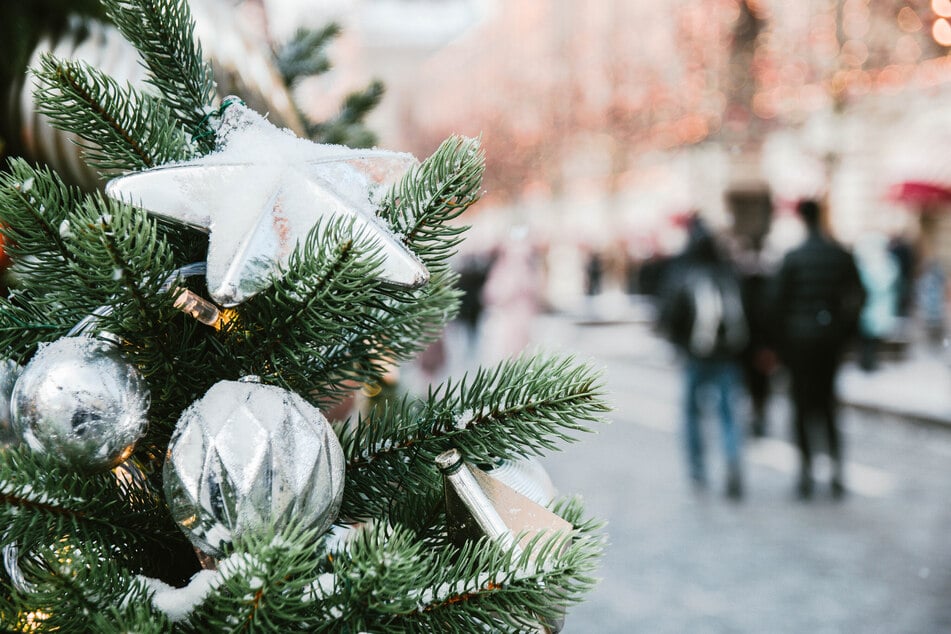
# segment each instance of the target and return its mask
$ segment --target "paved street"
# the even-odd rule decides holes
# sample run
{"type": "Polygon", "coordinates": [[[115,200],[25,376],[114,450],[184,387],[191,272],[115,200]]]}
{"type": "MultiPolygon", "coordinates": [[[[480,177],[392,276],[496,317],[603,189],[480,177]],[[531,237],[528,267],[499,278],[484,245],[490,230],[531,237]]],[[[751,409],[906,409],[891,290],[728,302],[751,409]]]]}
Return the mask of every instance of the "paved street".
{"type": "Polygon", "coordinates": [[[708,460],[716,486],[706,493],[693,492],[685,480],[678,431],[679,378],[666,345],[652,337],[645,325],[628,324],[580,326],[565,318],[544,318],[536,331],[539,344],[547,350],[570,350],[604,368],[615,408],[610,425],[544,460],[560,491],[582,493],[592,514],[608,519],[609,543],[600,576],[604,579],[588,602],[569,611],[566,633],[689,632],[927,633],[951,630],[951,430],[911,425],[885,416],[844,412],[850,495],[844,502],[834,502],[823,485],[813,501],[803,504],[792,497],[797,458],[787,439],[786,402],[774,397],[769,438],[746,444],[747,495],[741,504],[726,502],[720,491],[722,463],[713,419],[707,419],[708,460]]]}

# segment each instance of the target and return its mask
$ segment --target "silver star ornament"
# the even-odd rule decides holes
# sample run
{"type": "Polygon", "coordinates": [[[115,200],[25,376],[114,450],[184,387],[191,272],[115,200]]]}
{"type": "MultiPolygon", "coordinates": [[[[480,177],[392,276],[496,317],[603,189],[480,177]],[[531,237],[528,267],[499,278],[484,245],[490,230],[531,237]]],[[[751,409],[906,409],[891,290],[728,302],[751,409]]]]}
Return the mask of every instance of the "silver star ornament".
{"type": "Polygon", "coordinates": [[[379,278],[386,283],[413,288],[424,285],[430,277],[425,266],[375,214],[380,196],[418,162],[412,155],[381,150],[363,150],[314,143],[279,129],[240,103],[233,103],[225,109],[218,132],[219,150],[195,160],[153,168],[109,180],[105,189],[107,196],[141,207],[157,217],[187,225],[209,234],[206,281],[212,299],[221,306],[236,306],[269,286],[282,275],[295,248],[317,224],[342,216],[354,220],[354,229],[368,235],[382,251],[383,263],[379,278]]]}

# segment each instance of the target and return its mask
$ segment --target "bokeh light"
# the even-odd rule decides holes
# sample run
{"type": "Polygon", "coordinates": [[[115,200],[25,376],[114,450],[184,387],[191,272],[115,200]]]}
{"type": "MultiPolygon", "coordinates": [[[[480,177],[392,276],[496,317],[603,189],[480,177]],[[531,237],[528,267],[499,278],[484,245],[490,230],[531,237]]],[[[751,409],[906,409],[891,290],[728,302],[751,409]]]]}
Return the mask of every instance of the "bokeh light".
{"type": "Polygon", "coordinates": [[[946,47],[951,46],[951,25],[946,18],[939,18],[934,22],[932,29],[932,35],[935,41],[939,44],[946,47]]]}
{"type": "Polygon", "coordinates": [[[932,9],[937,16],[948,18],[946,17],[951,17],[951,0],[932,0],[931,5],[932,9]]]}

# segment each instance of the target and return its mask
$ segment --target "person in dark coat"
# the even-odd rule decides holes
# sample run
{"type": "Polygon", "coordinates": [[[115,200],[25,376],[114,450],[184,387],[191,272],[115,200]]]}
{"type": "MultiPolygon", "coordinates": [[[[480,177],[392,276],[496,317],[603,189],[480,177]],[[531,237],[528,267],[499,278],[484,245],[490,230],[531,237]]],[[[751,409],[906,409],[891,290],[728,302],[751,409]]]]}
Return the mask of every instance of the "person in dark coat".
{"type": "Polygon", "coordinates": [[[767,413],[772,375],[778,363],[770,334],[772,330],[770,323],[772,316],[769,305],[769,287],[771,275],[764,262],[761,252],[750,249],[744,253],[740,260],[740,279],[744,306],[749,328],[749,341],[741,356],[741,363],[744,381],[750,403],[750,413],[749,430],[753,437],[764,437],[767,432],[767,413]]]}
{"type": "Polygon", "coordinates": [[[866,295],[854,259],[850,253],[822,232],[819,221],[820,209],[816,200],[805,200],[798,203],[797,210],[806,225],[808,234],[804,242],[785,256],[776,277],[774,307],[781,355],[790,375],[795,437],[800,454],[800,472],[797,487],[799,497],[808,498],[813,493],[812,460],[813,454],[809,436],[810,422],[817,419],[823,424],[828,441],[828,452],[833,465],[831,485],[833,494],[838,497],[844,494],[842,444],[837,418],[837,400],[834,389],[836,375],[848,342],[856,334],[859,314],[866,295]]]}
{"type": "Polygon", "coordinates": [[[684,423],[685,443],[690,477],[696,485],[703,486],[706,482],[703,437],[700,425],[702,394],[708,387],[717,393],[721,440],[725,457],[727,475],[726,494],[735,499],[742,497],[741,454],[742,436],[735,421],[734,403],[738,377],[738,356],[747,344],[748,332],[738,277],[731,263],[722,253],[713,236],[698,217],[691,224],[689,242],[683,253],[675,257],[666,269],[661,291],[659,327],[681,354],[684,364],[684,423]]]}
{"type": "Polygon", "coordinates": [[[457,286],[462,292],[457,319],[464,327],[466,336],[467,355],[471,355],[476,348],[478,341],[479,324],[484,310],[481,294],[494,258],[492,254],[472,256],[464,260],[458,272],[459,276],[457,286]]]}

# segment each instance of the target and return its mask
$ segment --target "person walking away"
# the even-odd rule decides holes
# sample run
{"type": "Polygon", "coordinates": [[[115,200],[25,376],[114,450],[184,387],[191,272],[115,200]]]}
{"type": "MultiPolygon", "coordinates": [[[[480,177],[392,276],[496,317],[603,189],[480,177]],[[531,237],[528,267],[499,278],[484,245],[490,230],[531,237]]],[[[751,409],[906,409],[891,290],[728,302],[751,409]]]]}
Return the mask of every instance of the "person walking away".
{"type": "Polygon", "coordinates": [[[770,336],[771,330],[769,321],[771,316],[767,303],[770,274],[761,251],[753,248],[748,248],[742,252],[738,260],[738,265],[743,303],[749,331],[748,342],[740,357],[744,382],[749,400],[749,433],[756,438],[764,437],[767,432],[767,409],[770,391],[771,378],[778,364],[776,356],[770,336]]]}
{"type": "Polygon", "coordinates": [[[843,479],[842,438],[838,427],[835,380],[845,346],[856,333],[859,314],[866,296],[854,259],[850,253],[822,232],[820,225],[820,206],[815,200],[802,200],[796,208],[808,231],[805,240],[784,257],[775,281],[775,323],[779,325],[780,352],[790,376],[795,439],[800,453],[800,470],[796,493],[802,498],[811,497],[813,491],[812,450],[809,435],[811,420],[818,418],[823,423],[828,442],[828,451],[833,467],[831,486],[834,497],[841,497],[845,491],[843,479]]]}
{"type": "Polygon", "coordinates": [[[748,340],[748,330],[744,313],[738,277],[731,263],[721,252],[713,236],[701,220],[695,217],[690,224],[690,237],[683,253],[677,257],[666,273],[662,286],[659,326],[682,355],[684,368],[683,418],[685,446],[690,477],[697,487],[706,485],[706,475],[703,437],[700,425],[702,398],[707,388],[713,388],[717,396],[717,410],[720,423],[720,433],[726,465],[726,495],[734,500],[742,497],[741,449],[742,435],[737,428],[734,412],[734,403],[738,372],[738,359],[748,340]]]}

